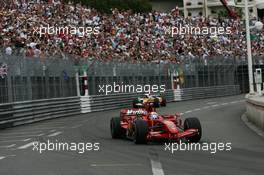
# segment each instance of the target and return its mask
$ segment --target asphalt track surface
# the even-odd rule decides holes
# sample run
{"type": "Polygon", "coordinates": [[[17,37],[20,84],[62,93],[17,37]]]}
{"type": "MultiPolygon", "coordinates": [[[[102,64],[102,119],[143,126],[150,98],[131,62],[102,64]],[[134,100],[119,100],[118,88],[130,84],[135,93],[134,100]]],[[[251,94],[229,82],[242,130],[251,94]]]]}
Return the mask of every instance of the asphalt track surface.
{"type": "Polygon", "coordinates": [[[0,174],[3,175],[165,175],[213,175],[217,174],[222,175],[228,174],[237,175],[264,175],[264,140],[245,126],[241,119],[241,115],[245,112],[245,107],[244,96],[237,96],[170,103],[167,107],[159,109],[159,113],[166,114],[179,112],[183,113],[183,118],[196,116],[200,119],[203,129],[203,135],[201,143],[224,142],[222,143],[232,142],[232,147],[231,151],[219,151],[214,154],[209,151],[179,151],[171,152],[165,149],[164,143],[151,143],[147,145],[135,145],[132,141],[126,140],[113,140],[110,135],[109,121],[111,117],[118,116],[119,110],[115,110],[103,112],[91,113],[83,115],[40,122],[0,131],[0,174]],[[40,153],[33,149],[32,142],[37,141],[44,143],[48,141],[74,143],[84,142],[100,143],[100,151],[87,151],[82,154],[72,151],[47,151],[40,153]]]}

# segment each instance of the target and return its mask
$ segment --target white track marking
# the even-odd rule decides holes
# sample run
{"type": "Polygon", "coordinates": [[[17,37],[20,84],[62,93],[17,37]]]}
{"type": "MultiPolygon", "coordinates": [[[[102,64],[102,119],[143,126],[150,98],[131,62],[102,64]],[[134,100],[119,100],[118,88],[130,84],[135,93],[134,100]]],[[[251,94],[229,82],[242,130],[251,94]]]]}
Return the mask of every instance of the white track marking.
{"type": "Polygon", "coordinates": [[[34,132],[21,132],[7,133],[0,133],[0,136],[15,136],[20,135],[33,134],[41,133],[41,131],[38,131],[34,132]]]}
{"type": "Polygon", "coordinates": [[[46,127],[40,128],[42,127],[38,128],[35,129],[46,129],[44,130],[48,129],[46,130],[55,129],[61,129],[66,128],[62,126],[56,127],[57,126],[53,126],[51,127],[46,127]]]}
{"type": "Polygon", "coordinates": [[[0,156],[0,160],[2,160],[9,157],[15,157],[17,155],[6,155],[4,156],[0,156]]]}
{"type": "Polygon", "coordinates": [[[118,163],[116,164],[90,164],[90,166],[95,167],[114,167],[129,166],[142,166],[142,164],[134,164],[130,163],[132,164],[126,163],[122,163],[124,164],[118,163]]]}
{"type": "Polygon", "coordinates": [[[24,141],[28,141],[32,139],[30,138],[26,139],[22,140],[24,141]]]}
{"type": "Polygon", "coordinates": [[[32,128],[22,129],[18,131],[19,133],[19,131],[24,132],[30,131],[37,132],[41,130],[46,130],[59,129],[63,129],[66,127],[42,127],[44,128],[39,127],[37,128],[32,128]]]}
{"type": "Polygon", "coordinates": [[[187,111],[184,113],[191,113],[193,111],[191,110],[187,111]]]}
{"type": "Polygon", "coordinates": [[[8,140],[0,141],[0,143],[14,142],[23,142],[31,140],[31,138],[28,138],[28,139],[14,140],[8,140]]]}
{"type": "Polygon", "coordinates": [[[199,108],[197,108],[192,111],[200,111],[202,109],[199,108]]]}
{"type": "Polygon", "coordinates": [[[53,137],[61,134],[63,133],[59,131],[54,133],[53,133],[47,136],[49,137],[53,137]]]}
{"type": "Polygon", "coordinates": [[[39,137],[44,135],[42,132],[41,134],[33,135],[25,135],[17,136],[5,137],[1,137],[1,139],[2,139],[5,140],[3,139],[17,138],[30,137],[39,137]]]}
{"type": "Polygon", "coordinates": [[[31,142],[29,143],[28,143],[17,148],[18,149],[26,149],[32,146],[34,146],[32,145],[36,142],[31,142]]]}
{"type": "Polygon", "coordinates": [[[8,145],[0,146],[0,148],[11,148],[17,145],[15,144],[10,144],[12,145],[8,145]]]}
{"type": "Polygon", "coordinates": [[[193,112],[198,111],[205,109],[207,109],[217,107],[223,105],[234,104],[239,102],[243,102],[246,100],[238,100],[240,101],[236,101],[228,102],[219,104],[215,104],[213,103],[218,103],[216,102],[208,102],[207,104],[211,103],[212,104],[213,104],[215,105],[200,107],[202,108],[198,108],[191,110],[190,110],[180,113],[180,115],[182,115],[193,112]]]}
{"type": "Polygon", "coordinates": [[[165,175],[163,170],[162,167],[161,163],[158,161],[151,160],[151,164],[152,170],[153,175],[165,175]]]}
{"type": "Polygon", "coordinates": [[[218,102],[207,102],[208,103],[205,103],[209,105],[214,104],[218,102]]]}
{"type": "Polygon", "coordinates": [[[82,126],[82,124],[80,124],[78,125],[73,126],[70,128],[74,129],[78,128],[82,126]]]}
{"type": "Polygon", "coordinates": [[[44,123],[39,126],[43,126],[50,125],[54,126],[59,125],[57,126],[62,125],[66,125],[64,124],[68,122],[57,122],[53,121],[55,122],[44,123]]]}

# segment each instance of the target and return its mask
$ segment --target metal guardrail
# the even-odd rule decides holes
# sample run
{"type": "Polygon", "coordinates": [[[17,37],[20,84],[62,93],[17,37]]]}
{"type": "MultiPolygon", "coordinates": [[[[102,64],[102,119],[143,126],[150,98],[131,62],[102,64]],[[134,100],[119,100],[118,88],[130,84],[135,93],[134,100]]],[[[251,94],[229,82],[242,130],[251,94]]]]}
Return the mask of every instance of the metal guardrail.
{"type": "MultiPolygon", "coordinates": [[[[86,96],[88,97],[82,96],[81,99],[81,103],[82,113],[92,112],[108,110],[115,109],[123,108],[128,107],[132,107],[132,103],[133,99],[137,98],[141,93],[120,93],[118,94],[102,95],[98,95],[86,96]]],[[[167,102],[171,102],[174,100],[173,91],[171,90],[167,90],[165,93],[165,95],[167,102]]]]}
{"type": "MultiPolygon", "coordinates": [[[[144,93],[120,93],[118,94],[102,95],[98,95],[86,96],[88,97],[82,96],[81,99],[81,103],[82,113],[92,112],[108,110],[115,109],[123,108],[128,107],[132,107],[132,103],[133,99],[137,98],[140,95],[144,93]]],[[[167,102],[172,102],[174,99],[173,90],[167,90],[165,93],[165,95],[167,102]]]]}
{"type": "Polygon", "coordinates": [[[78,97],[69,97],[65,98],[55,98],[51,99],[39,100],[19,102],[4,104],[0,105],[0,128],[3,128],[10,127],[23,124],[30,123],[42,120],[55,118],[75,115],[80,113],[80,98],[78,97]]]}
{"type": "Polygon", "coordinates": [[[167,102],[173,102],[174,100],[174,90],[166,90],[165,93],[165,97],[167,102]]]}
{"type": "MultiPolygon", "coordinates": [[[[27,101],[2,104],[0,106],[0,128],[3,128],[15,126],[23,124],[35,122],[43,120],[61,117],[76,115],[83,113],[102,111],[108,110],[117,109],[128,107],[132,107],[132,103],[133,99],[137,98],[141,93],[118,93],[120,94],[101,95],[97,95],[77,97],[56,98],[50,99],[27,101]]],[[[166,90],[165,95],[167,102],[168,102],[197,99],[202,98],[208,98],[240,94],[239,85],[229,85],[225,86],[205,87],[194,88],[190,88],[175,90],[166,90]]]]}
{"type": "Polygon", "coordinates": [[[226,85],[224,86],[218,86],[204,87],[188,88],[176,90],[174,90],[174,101],[192,100],[195,99],[209,98],[225,96],[234,95],[240,94],[240,90],[239,85],[226,85]]]}
{"type": "MultiPolygon", "coordinates": [[[[128,107],[132,107],[132,103],[133,99],[138,97],[141,93],[122,93],[120,94],[101,95],[83,96],[81,98],[81,109],[82,113],[94,112],[107,110],[123,108],[128,107]]],[[[239,85],[228,85],[224,86],[204,87],[193,88],[189,88],[176,90],[166,90],[165,95],[167,102],[189,100],[205,98],[209,98],[240,94],[240,92],[239,85]]]]}
{"type": "Polygon", "coordinates": [[[82,113],[92,112],[108,110],[115,109],[132,106],[132,102],[134,98],[138,97],[141,94],[135,93],[123,93],[119,94],[102,95],[98,95],[86,96],[88,97],[83,96],[81,97],[81,101],[82,113]]]}

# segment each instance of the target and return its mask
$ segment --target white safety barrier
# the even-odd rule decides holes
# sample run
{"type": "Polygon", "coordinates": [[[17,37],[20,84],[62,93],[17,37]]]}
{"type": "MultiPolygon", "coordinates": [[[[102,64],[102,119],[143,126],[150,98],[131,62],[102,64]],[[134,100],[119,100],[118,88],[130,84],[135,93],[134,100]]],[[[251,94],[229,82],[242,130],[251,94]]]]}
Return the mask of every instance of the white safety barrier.
{"type": "Polygon", "coordinates": [[[249,121],[255,125],[260,128],[264,131],[264,97],[262,96],[253,96],[247,95],[246,98],[246,103],[247,101],[246,108],[246,115],[249,121]]]}

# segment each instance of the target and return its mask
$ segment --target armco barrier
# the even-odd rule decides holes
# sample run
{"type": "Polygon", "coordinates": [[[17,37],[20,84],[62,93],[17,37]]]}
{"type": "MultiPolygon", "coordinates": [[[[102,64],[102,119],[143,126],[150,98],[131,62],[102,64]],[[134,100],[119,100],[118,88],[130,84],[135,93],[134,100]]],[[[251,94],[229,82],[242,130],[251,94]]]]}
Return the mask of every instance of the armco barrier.
{"type": "MultiPolygon", "coordinates": [[[[83,96],[81,98],[81,108],[82,113],[93,112],[106,110],[123,108],[126,107],[131,107],[133,99],[137,98],[141,93],[121,93],[117,94],[103,95],[83,96]]],[[[165,95],[167,102],[171,102],[174,100],[173,91],[171,90],[167,90],[165,93],[165,95]]]]}
{"type": "Polygon", "coordinates": [[[83,113],[99,111],[114,109],[122,108],[123,107],[127,107],[132,105],[132,100],[140,95],[141,94],[133,93],[122,93],[120,94],[101,95],[87,96],[82,96],[81,99],[81,108],[82,108],[81,112],[83,113]]]}
{"type": "Polygon", "coordinates": [[[234,95],[240,94],[240,92],[239,85],[226,85],[224,86],[217,86],[205,87],[187,88],[182,89],[174,90],[174,101],[192,100],[195,99],[209,98],[234,95]]]}
{"type": "MultiPolygon", "coordinates": [[[[131,107],[133,99],[139,96],[141,94],[135,93],[118,93],[120,94],[102,95],[82,96],[81,99],[81,112],[84,113],[100,111],[115,109],[117,109],[127,107],[131,107]]],[[[205,98],[210,98],[224,96],[232,95],[236,95],[240,93],[239,86],[237,85],[227,85],[225,86],[204,87],[194,88],[190,88],[175,90],[167,90],[165,94],[165,95],[167,102],[178,101],[198,99],[205,98]]]]}
{"type": "Polygon", "coordinates": [[[0,105],[0,128],[3,128],[10,127],[23,124],[30,123],[42,120],[47,119],[55,118],[80,114],[80,98],[78,97],[69,97],[65,98],[59,98],[40,100],[17,102],[10,104],[4,104],[0,105]]]}
{"type": "MultiPolygon", "coordinates": [[[[133,99],[134,99],[140,95],[139,93],[119,93],[121,94],[101,95],[86,96],[78,97],[56,98],[50,99],[29,101],[10,103],[0,105],[0,128],[10,127],[23,124],[30,123],[42,120],[75,115],[82,113],[101,111],[114,109],[118,109],[126,107],[131,107],[133,99]]],[[[227,86],[221,86],[198,88],[191,88],[176,90],[166,90],[165,95],[167,102],[187,100],[197,99],[202,98],[207,98],[239,94],[239,86],[234,85],[234,86],[229,85],[227,86]]]]}
{"type": "Polygon", "coordinates": [[[249,121],[260,128],[264,131],[264,97],[254,97],[246,96],[247,105],[246,106],[246,115],[249,121]]]}
{"type": "MultiPolygon", "coordinates": [[[[13,118],[13,111],[12,113],[13,109],[13,104],[9,103],[7,104],[0,104],[0,123],[4,121],[9,120],[7,119],[13,118]]],[[[8,123],[6,123],[6,126],[10,124],[8,123]]],[[[1,128],[1,124],[0,124],[0,128],[1,128]]]]}
{"type": "Polygon", "coordinates": [[[167,90],[165,93],[165,97],[167,102],[173,102],[174,100],[174,90],[167,90]]]}

